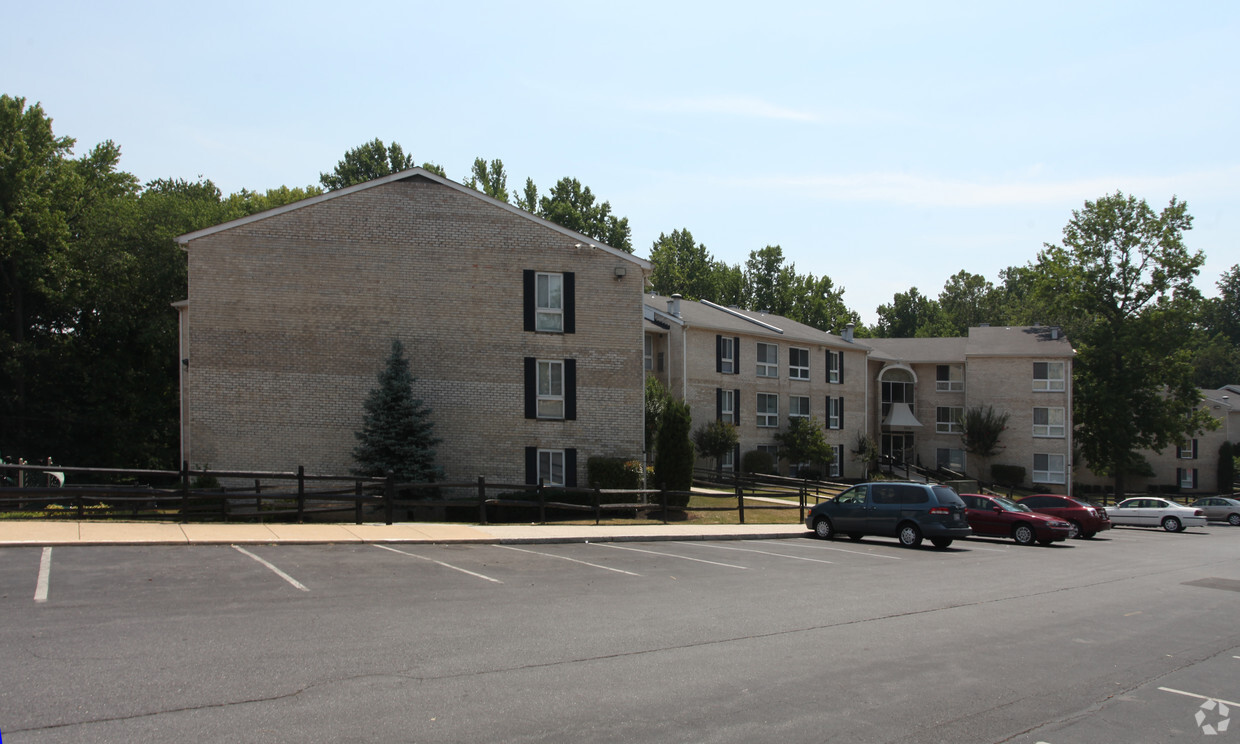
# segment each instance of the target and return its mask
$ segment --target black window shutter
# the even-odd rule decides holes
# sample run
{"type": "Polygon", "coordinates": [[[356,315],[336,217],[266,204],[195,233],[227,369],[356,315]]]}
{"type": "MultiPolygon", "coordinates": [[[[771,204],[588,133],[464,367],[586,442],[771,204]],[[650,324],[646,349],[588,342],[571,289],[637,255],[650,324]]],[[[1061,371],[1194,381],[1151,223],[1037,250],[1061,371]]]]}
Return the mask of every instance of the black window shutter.
{"type": "Polygon", "coordinates": [[[838,417],[838,428],[843,430],[844,426],[844,399],[842,396],[839,398],[838,417]]]}
{"type": "Polygon", "coordinates": [[[844,356],[842,352],[838,352],[838,358],[837,356],[839,374],[838,375],[839,382],[842,384],[844,381],[844,356]]]}
{"type": "Polygon", "coordinates": [[[525,417],[530,419],[537,418],[537,360],[533,357],[524,357],[524,364],[525,417]]]}
{"type": "Polygon", "coordinates": [[[538,474],[538,452],[537,447],[527,446],[525,452],[526,484],[531,485],[537,484],[538,474]]]}
{"type": "Polygon", "coordinates": [[[577,485],[577,454],[575,448],[566,448],[564,451],[564,469],[565,487],[574,489],[577,485]]]}
{"type": "Polygon", "coordinates": [[[1194,490],[1198,488],[1198,470],[1193,468],[1192,473],[1192,487],[1194,490]]]}
{"type": "Polygon", "coordinates": [[[716,420],[722,420],[722,396],[723,390],[720,388],[716,388],[716,420]]]}
{"type": "Polygon", "coordinates": [[[1194,460],[1198,458],[1198,440],[1194,438],[1192,441],[1192,457],[1194,460]]]}
{"type": "Polygon", "coordinates": [[[533,270],[524,270],[523,275],[524,293],[523,291],[524,317],[524,331],[533,333],[536,329],[536,272],[533,270]]]}
{"type": "Polygon", "coordinates": [[[564,399],[565,407],[564,416],[565,420],[576,420],[577,416],[576,405],[577,401],[576,388],[576,359],[566,359],[564,362],[564,399]]]}
{"type": "Polygon", "coordinates": [[[722,373],[722,335],[716,335],[716,373],[722,373]]]}
{"type": "Polygon", "coordinates": [[[740,375],[740,341],[739,337],[733,337],[733,374],[740,375]]]}
{"type": "Polygon", "coordinates": [[[834,352],[828,349],[825,353],[824,377],[824,381],[830,382],[831,378],[831,372],[834,366],[834,352]]]}
{"type": "Polygon", "coordinates": [[[740,415],[741,402],[740,389],[734,390],[733,409],[733,423],[739,426],[741,422],[740,415]]]}
{"type": "Polygon", "coordinates": [[[563,283],[562,287],[563,295],[562,299],[563,305],[562,309],[563,315],[563,332],[567,334],[570,333],[575,333],[575,273],[566,271],[563,275],[563,283]]]}

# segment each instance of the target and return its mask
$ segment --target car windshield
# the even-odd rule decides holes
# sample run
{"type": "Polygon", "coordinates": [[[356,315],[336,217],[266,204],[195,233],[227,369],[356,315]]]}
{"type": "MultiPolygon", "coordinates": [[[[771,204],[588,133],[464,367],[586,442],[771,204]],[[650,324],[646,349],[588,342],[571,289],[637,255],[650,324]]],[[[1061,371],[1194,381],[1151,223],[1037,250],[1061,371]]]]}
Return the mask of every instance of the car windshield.
{"type": "Polygon", "coordinates": [[[1004,497],[993,497],[993,501],[1000,506],[1006,511],[1017,512],[1030,512],[1031,510],[1025,505],[1016,503],[1004,497]]]}

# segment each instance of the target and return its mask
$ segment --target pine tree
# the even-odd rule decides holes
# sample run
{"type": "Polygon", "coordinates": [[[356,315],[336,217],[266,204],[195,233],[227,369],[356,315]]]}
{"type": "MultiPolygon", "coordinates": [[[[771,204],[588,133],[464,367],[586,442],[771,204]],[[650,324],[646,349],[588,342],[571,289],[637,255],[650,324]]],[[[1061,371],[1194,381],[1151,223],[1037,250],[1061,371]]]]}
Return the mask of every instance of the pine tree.
{"type": "Polygon", "coordinates": [[[413,378],[400,341],[394,338],[385,368],[378,376],[379,386],[371,391],[364,404],[365,412],[362,431],[354,433],[360,443],[352,453],[357,466],[352,470],[355,475],[383,477],[391,470],[398,482],[429,482],[439,476],[440,470],[435,464],[435,447],[441,440],[433,436],[432,412],[413,393],[413,378]]]}
{"type": "MultiPolygon", "coordinates": [[[[669,490],[688,492],[692,486],[694,459],[694,445],[691,439],[691,416],[688,404],[671,398],[660,421],[658,434],[654,467],[656,483],[669,490]]],[[[687,505],[689,497],[685,496],[669,501],[669,505],[682,507],[687,505]]]]}

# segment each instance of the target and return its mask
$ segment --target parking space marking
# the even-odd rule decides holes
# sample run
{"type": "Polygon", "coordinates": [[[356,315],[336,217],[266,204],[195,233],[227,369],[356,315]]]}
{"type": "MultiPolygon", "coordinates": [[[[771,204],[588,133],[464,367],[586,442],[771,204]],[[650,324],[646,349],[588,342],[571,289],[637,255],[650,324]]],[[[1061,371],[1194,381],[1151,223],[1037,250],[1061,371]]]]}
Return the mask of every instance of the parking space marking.
{"type": "Polygon", "coordinates": [[[1219,702],[1229,706],[1240,707],[1240,702],[1234,702],[1215,697],[1207,696],[1184,691],[1172,688],[1164,687],[1159,687],[1158,690],[1166,692],[1203,700],[1209,700],[1219,702]]]}
{"type": "Polygon", "coordinates": [[[307,592],[310,590],[307,587],[300,583],[274,565],[262,558],[236,545],[231,546],[241,553],[253,559],[273,572],[278,576],[299,590],[307,592]]]}
{"type": "Polygon", "coordinates": [[[52,553],[53,548],[49,546],[43,548],[41,556],[34,597],[35,603],[43,603],[47,601],[49,592],[50,573],[52,553]]]}
{"type": "Polygon", "coordinates": [[[676,544],[691,545],[698,547],[708,547],[718,549],[748,552],[790,559],[829,564],[834,564],[834,562],[820,559],[798,556],[792,556],[785,554],[768,551],[757,550],[749,548],[741,548],[729,546],[716,545],[707,543],[683,542],[679,542],[676,544]]]}
{"type": "Polygon", "coordinates": [[[560,559],[592,567],[614,572],[636,577],[640,577],[640,574],[635,573],[611,567],[596,564],[560,555],[536,551],[504,545],[497,545],[497,547],[520,552],[560,559]]]}
{"type": "Polygon", "coordinates": [[[650,550],[616,545],[609,543],[590,543],[588,544],[604,547],[663,556],[724,567],[729,567],[747,571],[747,567],[711,561],[674,554],[650,550]]]}
{"type": "Polygon", "coordinates": [[[497,579],[456,566],[409,552],[400,550],[381,544],[375,544],[374,547],[386,550],[417,559],[433,563],[437,565],[497,584],[503,584],[503,582],[497,579]]]}
{"type": "Polygon", "coordinates": [[[814,543],[789,542],[788,544],[797,547],[822,550],[829,550],[866,556],[894,560],[903,560],[903,557],[886,555],[877,553],[872,553],[833,547],[814,543]]]}

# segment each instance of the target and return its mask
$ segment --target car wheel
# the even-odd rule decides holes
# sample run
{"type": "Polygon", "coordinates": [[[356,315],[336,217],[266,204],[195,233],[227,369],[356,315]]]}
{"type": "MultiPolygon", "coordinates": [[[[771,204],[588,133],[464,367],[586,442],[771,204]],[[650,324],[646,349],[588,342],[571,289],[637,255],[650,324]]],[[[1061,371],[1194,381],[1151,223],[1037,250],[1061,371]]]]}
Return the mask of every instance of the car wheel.
{"type": "Polygon", "coordinates": [[[1022,545],[1031,545],[1036,541],[1036,536],[1033,528],[1029,525],[1024,523],[1019,523],[1013,529],[1012,536],[1016,543],[1022,545]]]}
{"type": "Polygon", "coordinates": [[[1240,514],[1233,513],[1228,516],[1227,520],[1230,525],[1235,526],[1240,526],[1240,514]]]}
{"type": "Polygon", "coordinates": [[[1069,533],[1068,538],[1072,539],[1084,537],[1082,528],[1079,522],[1072,520],[1069,523],[1069,533]]]}
{"type": "Polygon", "coordinates": [[[906,547],[919,547],[923,539],[921,531],[915,524],[909,523],[903,523],[898,530],[898,536],[901,544],[906,547]]]}
{"type": "Polygon", "coordinates": [[[824,517],[819,517],[814,523],[814,531],[816,536],[821,539],[830,540],[834,538],[835,534],[833,526],[828,518],[824,517]]]}
{"type": "Polygon", "coordinates": [[[854,541],[859,541],[863,539],[864,535],[860,533],[849,533],[848,537],[854,541]]]}
{"type": "Polygon", "coordinates": [[[1161,525],[1166,532],[1178,532],[1183,529],[1180,520],[1171,516],[1163,518],[1161,525]]]}
{"type": "Polygon", "coordinates": [[[953,540],[952,538],[932,538],[932,543],[936,548],[941,549],[946,549],[952,544],[953,540]]]}

